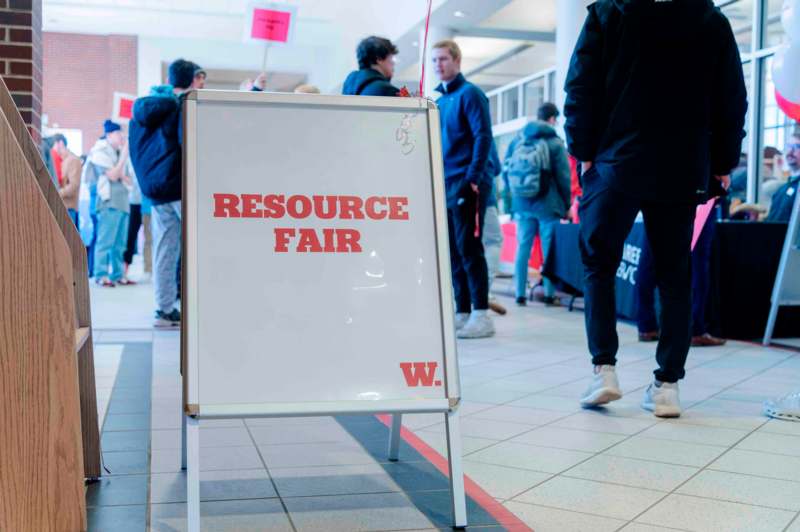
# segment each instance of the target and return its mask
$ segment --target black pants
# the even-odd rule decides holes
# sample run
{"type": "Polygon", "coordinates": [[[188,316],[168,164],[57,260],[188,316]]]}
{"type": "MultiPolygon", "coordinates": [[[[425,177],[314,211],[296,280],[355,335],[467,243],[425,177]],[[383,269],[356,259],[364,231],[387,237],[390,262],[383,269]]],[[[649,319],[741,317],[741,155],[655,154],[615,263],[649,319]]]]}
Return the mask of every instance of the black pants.
{"type": "MultiPolygon", "coordinates": [[[[692,336],[700,336],[708,332],[708,322],[706,318],[706,311],[709,293],[710,281],[710,261],[716,224],[713,212],[707,220],[691,255],[692,269],[692,336]]],[[[649,243],[645,239],[637,272],[638,330],[642,332],[653,332],[659,330],[655,306],[655,291],[656,285],[655,270],[649,243]]]]}
{"type": "Polygon", "coordinates": [[[488,309],[488,270],[482,242],[482,237],[486,206],[484,190],[479,196],[466,185],[459,196],[459,204],[447,209],[452,279],[457,313],[469,313],[472,309],[481,310],[488,309]],[[476,233],[476,220],[478,224],[478,230],[476,233]]]}
{"type": "Polygon", "coordinates": [[[125,265],[131,265],[133,258],[137,251],[137,242],[139,230],[142,222],[141,204],[130,204],[130,215],[128,229],[126,250],[124,253],[123,258],[125,265]]]}
{"type": "Polygon", "coordinates": [[[608,187],[594,168],[583,176],[583,196],[580,205],[580,248],[585,270],[585,317],[589,348],[594,365],[615,365],[619,343],[616,328],[615,276],[622,257],[624,243],[639,211],[643,213],[646,231],[653,255],[656,281],[661,299],[661,331],[656,356],[659,367],[655,372],[655,378],[663,382],[676,382],[685,376],[684,368],[690,344],[691,332],[691,268],[690,251],[695,211],[695,205],[664,204],[640,200],[608,187]]]}

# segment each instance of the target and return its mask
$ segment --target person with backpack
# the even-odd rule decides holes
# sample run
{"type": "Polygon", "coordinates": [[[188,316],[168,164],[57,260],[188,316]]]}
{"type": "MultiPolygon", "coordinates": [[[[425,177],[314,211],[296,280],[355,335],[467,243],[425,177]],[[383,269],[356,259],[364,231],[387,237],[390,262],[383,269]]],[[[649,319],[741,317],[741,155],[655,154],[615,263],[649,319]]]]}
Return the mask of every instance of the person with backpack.
{"type": "MultiPolygon", "coordinates": [[[[537,111],[537,120],[529,123],[509,145],[502,174],[506,187],[511,192],[513,213],[516,221],[518,245],[515,260],[515,292],[517,305],[526,306],[527,299],[528,265],[535,236],[540,235],[543,255],[547,257],[555,228],[566,216],[570,205],[570,167],[564,142],[558,137],[554,128],[560,113],[553,103],[544,103],[537,111]]],[[[552,306],[558,304],[553,283],[546,276],[543,280],[545,305],[552,306]]]]}
{"type": "Polygon", "coordinates": [[[398,48],[389,40],[381,37],[371,36],[362,40],[359,44],[356,52],[359,69],[350,73],[344,81],[342,94],[347,95],[386,96],[400,96],[402,91],[390,83],[395,67],[395,57],[398,53],[398,48]]]}
{"type": "Polygon", "coordinates": [[[154,282],[156,306],[154,326],[167,327],[179,325],[181,320],[180,311],[174,307],[178,289],[176,275],[181,248],[182,150],[182,127],[181,106],[186,93],[193,89],[203,89],[206,73],[201,67],[190,61],[178,59],[169,66],[169,84],[153,87],[149,96],[136,99],[133,109],[133,117],[130,123],[130,155],[142,193],[150,200],[154,253],[154,282]]]}

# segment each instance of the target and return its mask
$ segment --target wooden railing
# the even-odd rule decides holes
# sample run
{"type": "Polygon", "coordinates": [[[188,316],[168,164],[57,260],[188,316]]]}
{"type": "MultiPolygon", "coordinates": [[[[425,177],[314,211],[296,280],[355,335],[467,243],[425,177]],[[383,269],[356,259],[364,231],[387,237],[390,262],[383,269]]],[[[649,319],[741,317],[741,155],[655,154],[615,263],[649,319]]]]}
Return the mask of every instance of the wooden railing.
{"type": "Polygon", "coordinates": [[[0,79],[0,403],[0,531],[64,531],[87,530],[84,479],[100,477],[100,456],[86,259],[85,249],[4,83],[0,79]]]}

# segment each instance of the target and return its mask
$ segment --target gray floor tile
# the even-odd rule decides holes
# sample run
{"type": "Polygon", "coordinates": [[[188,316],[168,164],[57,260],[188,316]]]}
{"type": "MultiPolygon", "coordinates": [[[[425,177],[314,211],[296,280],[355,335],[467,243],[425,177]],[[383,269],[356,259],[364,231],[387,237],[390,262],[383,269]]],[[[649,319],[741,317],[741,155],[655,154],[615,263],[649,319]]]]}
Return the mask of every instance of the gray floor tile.
{"type": "Polygon", "coordinates": [[[107,413],[103,427],[103,432],[120,431],[136,431],[149,430],[150,426],[150,420],[151,416],[148,414],[115,414],[107,413]]]}
{"type": "MultiPolygon", "coordinates": [[[[200,493],[201,501],[218,500],[253,499],[272,498],[277,496],[268,474],[265,469],[251,469],[247,470],[238,470],[202,471],[200,477],[200,493]]],[[[187,491],[186,486],[186,472],[179,473],[163,473],[153,474],[151,478],[150,499],[153,504],[186,502],[187,491]]]]}
{"type": "Polygon", "coordinates": [[[298,532],[307,531],[349,532],[383,530],[424,529],[432,526],[430,521],[402,494],[393,493],[391,494],[350,495],[331,497],[316,497],[286,498],[285,503],[298,532]]]}
{"type": "Polygon", "coordinates": [[[174,449],[181,449],[181,429],[164,429],[162,430],[153,430],[151,434],[151,449],[155,450],[174,449]]]}
{"type": "Polygon", "coordinates": [[[112,451],[102,453],[103,459],[103,465],[110,471],[109,475],[147,474],[147,451],[112,451]]]}
{"type": "Polygon", "coordinates": [[[257,445],[291,444],[302,443],[347,442],[353,441],[353,437],[337,424],[317,423],[300,425],[299,424],[280,426],[254,426],[249,429],[257,445]]]}
{"type": "Polygon", "coordinates": [[[117,432],[103,432],[101,439],[101,448],[105,451],[147,451],[150,438],[150,431],[119,431],[117,432]]]}
{"type": "Polygon", "coordinates": [[[671,527],[675,527],[691,531],[704,532],[780,532],[786,527],[794,516],[793,512],[769,509],[735,503],[678,495],[671,495],[635,520],[639,522],[671,527]]]}
{"type": "Polygon", "coordinates": [[[734,444],[746,436],[749,431],[712,427],[707,427],[695,425],[689,425],[670,422],[662,422],[643,432],[641,435],[646,437],[679,441],[691,443],[725,446],[729,446],[734,444]]]}
{"type": "MultiPolygon", "coordinates": [[[[260,469],[264,467],[254,446],[247,447],[201,447],[200,454],[200,471],[225,470],[260,469]]],[[[151,472],[156,473],[181,472],[181,449],[176,449],[151,450],[151,472]]]]}
{"type": "Polygon", "coordinates": [[[680,529],[662,527],[658,526],[639,523],[634,522],[629,524],[622,528],[619,532],[673,532],[680,529]]]}
{"type": "Polygon", "coordinates": [[[664,497],[667,493],[645,489],[601,483],[592,481],[562,477],[556,477],[515,498],[515,501],[575,511],[619,519],[630,520],[664,497]]]}
{"type": "Polygon", "coordinates": [[[551,478],[551,474],[471,461],[463,460],[464,473],[488,493],[497,498],[504,499],[511,498],[551,478]]]}
{"type": "Polygon", "coordinates": [[[86,501],[87,507],[104,506],[135,505],[142,505],[147,503],[147,497],[148,475],[107,475],[102,477],[97,481],[89,484],[86,489],[86,501]]]}
{"type": "MultiPolygon", "coordinates": [[[[468,437],[485,439],[498,441],[508,439],[530,431],[535,426],[518,423],[481,418],[463,417],[461,420],[461,434],[468,437]]],[[[441,423],[424,429],[428,432],[437,431],[445,432],[445,424],[441,423]]]]}
{"type": "Polygon", "coordinates": [[[87,512],[88,528],[89,532],[105,532],[109,531],[120,532],[146,532],[146,517],[147,507],[144,505],[136,506],[106,506],[87,508],[87,512]]]}
{"type": "Polygon", "coordinates": [[[626,521],[551,508],[509,501],[503,504],[506,507],[537,532],[614,532],[624,525],[626,521]]]}
{"type": "Polygon", "coordinates": [[[282,497],[319,496],[395,492],[401,491],[398,486],[379,464],[366,465],[296,468],[271,468],[271,475],[282,497]]]}
{"type": "Polygon", "coordinates": [[[756,432],[748,436],[738,444],[736,445],[735,449],[756,451],[768,453],[788,455],[796,457],[800,457],[800,436],[787,435],[783,434],[763,433],[756,432]]]}
{"type": "Polygon", "coordinates": [[[700,473],[678,489],[677,493],[701,497],[795,511],[800,511],[800,482],[761,478],[725,472],[711,471],[706,470],[700,473]]]}
{"type": "Polygon", "coordinates": [[[271,445],[259,446],[260,451],[269,468],[278,467],[302,467],[348,465],[374,464],[375,460],[358,444],[347,442],[337,443],[316,443],[289,445],[271,445]]]}
{"type": "MultiPolygon", "coordinates": [[[[292,528],[286,515],[280,503],[277,499],[219,501],[201,502],[201,531],[206,532],[292,532],[292,528]]],[[[154,504],[151,508],[151,532],[182,532],[187,530],[186,515],[186,503],[176,504],[154,504]]]]}
{"type": "Polygon", "coordinates": [[[547,473],[559,473],[568,469],[592,456],[592,454],[583,452],[534,446],[530,445],[507,442],[503,442],[470,455],[470,460],[474,461],[537,471],[547,473]]]}
{"type": "Polygon", "coordinates": [[[221,447],[252,446],[253,442],[247,430],[244,426],[238,426],[236,427],[201,427],[200,432],[200,447],[221,447]]]}
{"type": "Polygon", "coordinates": [[[654,419],[633,419],[608,415],[601,412],[586,411],[575,414],[558,421],[551,425],[555,427],[575,429],[609,433],[613,434],[630,435],[638,433],[651,427],[658,422],[654,419]]]}
{"type": "Polygon", "coordinates": [[[566,414],[550,410],[531,408],[502,405],[483,410],[469,416],[469,418],[510,422],[536,426],[550,423],[565,416],[566,414]]]}
{"type": "Polygon", "coordinates": [[[665,491],[671,491],[684,482],[697,472],[698,468],[652,462],[605,455],[598,455],[564,473],[566,476],[612,483],[635,487],[665,491]]]}

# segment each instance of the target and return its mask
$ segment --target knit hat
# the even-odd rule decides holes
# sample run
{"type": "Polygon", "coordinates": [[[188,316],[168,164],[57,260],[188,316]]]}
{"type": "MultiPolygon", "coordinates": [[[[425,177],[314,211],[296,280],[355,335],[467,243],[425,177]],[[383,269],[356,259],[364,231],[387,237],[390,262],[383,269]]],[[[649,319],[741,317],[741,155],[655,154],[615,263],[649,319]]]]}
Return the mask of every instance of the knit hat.
{"type": "Polygon", "coordinates": [[[170,64],[168,74],[169,82],[173,87],[183,89],[190,87],[196,75],[201,74],[205,74],[205,71],[198,65],[190,61],[182,59],[177,59],[170,64]]]}
{"type": "Polygon", "coordinates": [[[105,136],[106,135],[115,131],[121,130],[121,126],[109,119],[104,121],[103,128],[105,136]]]}

